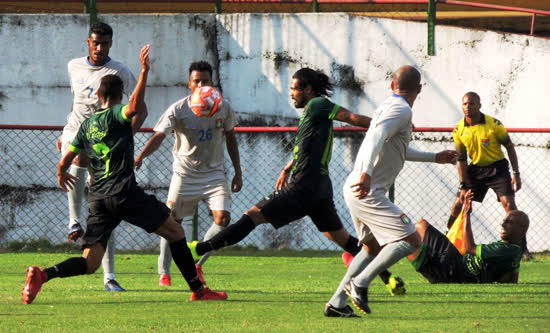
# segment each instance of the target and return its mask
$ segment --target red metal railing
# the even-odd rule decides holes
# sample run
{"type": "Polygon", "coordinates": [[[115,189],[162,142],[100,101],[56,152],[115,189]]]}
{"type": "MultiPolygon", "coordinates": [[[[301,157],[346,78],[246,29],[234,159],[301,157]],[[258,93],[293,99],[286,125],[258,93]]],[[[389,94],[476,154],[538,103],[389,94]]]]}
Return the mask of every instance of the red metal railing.
{"type": "MultiPolygon", "coordinates": [[[[33,130],[56,131],[62,131],[64,126],[52,125],[31,125],[9,124],[0,124],[0,130],[33,130]]],[[[235,127],[235,132],[254,132],[258,133],[263,132],[296,132],[298,127],[278,127],[260,126],[256,127],[252,126],[253,127],[235,127]]],[[[513,133],[550,133],[550,128],[507,128],[507,131],[513,133]]],[[[451,127],[415,127],[414,132],[450,132],[454,129],[451,127]]],[[[360,127],[344,126],[346,127],[334,127],[334,131],[348,131],[352,132],[361,131],[366,131],[367,129],[360,127]]],[[[140,132],[153,132],[153,128],[149,127],[140,128],[140,132]]]]}

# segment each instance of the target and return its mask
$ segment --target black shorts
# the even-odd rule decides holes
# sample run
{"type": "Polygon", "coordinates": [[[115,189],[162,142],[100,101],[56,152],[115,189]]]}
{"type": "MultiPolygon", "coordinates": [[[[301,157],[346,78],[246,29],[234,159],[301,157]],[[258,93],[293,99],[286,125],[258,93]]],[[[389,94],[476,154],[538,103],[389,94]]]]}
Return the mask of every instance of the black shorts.
{"type": "Polygon", "coordinates": [[[105,248],[112,232],[122,220],[139,227],[150,233],[155,231],[165,222],[171,212],[165,204],[157,200],[155,196],[147,194],[139,187],[135,187],[131,191],[127,191],[110,197],[96,200],[89,202],[89,214],[87,220],[87,224],[86,231],[83,236],[83,247],[87,247],[98,242],[102,243],[105,248]]]}
{"type": "Polygon", "coordinates": [[[501,196],[514,196],[514,191],[511,182],[511,178],[509,170],[509,164],[507,160],[503,159],[485,167],[482,167],[470,164],[467,169],[467,171],[471,184],[470,188],[471,188],[474,194],[473,201],[482,202],[490,187],[496,193],[498,202],[501,196]]]}
{"type": "Polygon", "coordinates": [[[326,198],[319,197],[318,194],[298,185],[292,183],[286,187],[267,196],[256,205],[261,211],[265,218],[277,229],[305,216],[309,216],[319,231],[323,232],[340,230],[343,225],[337,213],[333,200],[332,193],[326,198]]]}
{"type": "Polygon", "coordinates": [[[426,231],[420,250],[417,257],[413,262],[413,266],[431,283],[467,283],[475,281],[468,272],[462,255],[454,245],[450,242],[446,236],[430,225],[426,231]]]}

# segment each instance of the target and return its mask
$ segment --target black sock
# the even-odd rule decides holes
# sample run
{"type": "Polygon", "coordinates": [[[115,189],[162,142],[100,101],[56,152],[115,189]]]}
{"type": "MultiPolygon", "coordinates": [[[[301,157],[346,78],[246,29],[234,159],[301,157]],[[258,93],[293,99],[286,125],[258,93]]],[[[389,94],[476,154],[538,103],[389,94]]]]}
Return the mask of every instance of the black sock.
{"type": "Polygon", "coordinates": [[[210,251],[219,249],[226,246],[233,245],[239,242],[246,237],[249,233],[253,231],[255,227],[254,223],[251,217],[245,214],[235,223],[230,225],[210,239],[211,240],[201,242],[197,244],[196,250],[199,255],[203,255],[210,251]]]}
{"type": "Polygon", "coordinates": [[[202,289],[203,285],[198,276],[193,258],[191,252],[188,247],[185,238],[182,239],[169,244],[173,260],[187,282],[189,286],[192,291],[198,291],[202,289]]]}
{"type": "Polygon", "coordinates": [[[343,249],[351,254],[355,257],[360,251],[361,249],[361,245],[359,245],[359,243],[358,239],[353,236],[350,235],[349,239],[348,240],[344,246],[343,249]]]}
{"type": "Polygon", "coordinates": [[[379,274],[379,276],[384,283],[384,284],[388,284],[389,283],[389,279],[391,276],[391,272],[386,269],[387,270],[385,270],[379,274]]]}
{"type": "Polygon", "coordinates": [[[86,259],[83,257],[73,257],[66,260],[51,267],[46,268],[44,270],[48,276],[48,280],[59,277],[62,278],[86,274],[88,268],[86,259]]]}

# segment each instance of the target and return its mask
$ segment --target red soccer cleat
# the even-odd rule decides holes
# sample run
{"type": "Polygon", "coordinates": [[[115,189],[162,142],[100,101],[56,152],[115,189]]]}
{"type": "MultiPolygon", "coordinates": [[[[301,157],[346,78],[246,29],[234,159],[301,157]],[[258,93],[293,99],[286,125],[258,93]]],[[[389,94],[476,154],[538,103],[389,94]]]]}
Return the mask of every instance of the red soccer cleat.
{"type": "Polygon", "coordinates": [[[227,293],[219,291],[213,291],[211,290],[207,287],[203,287],[200,291],[196,292],[192,292],[191,296],[190,301],[205,300],[226,300],[228,296],[227,293]]]}
{"type": "Polygon", "coordinates": [[[354,256],[350,253],[346,251],[345,250],[342,254],[342,258],[343,262],[347,268],[349,266],[354,258],[354,256]]]}
{"type": "Polygon", "coordinates": [[[31,304],[41,289],[41,287],[47,280],[45,272],[41,271],[39,267],[35,266],[31,266],[27,268],[26,276],[26,280],[25,285],[22,291],[22,302],[25,304],[31,304]]]}
{"type": "Polygon", "coordinates": [[[170,275],[166,274],[162,274],[160,277],[159,282],[159,286],[171,286],[171,279],[170,275]]]}
{"type": "Polygon", "coordinates": [[[203,284],[205,287],[206,285],[206,283],[203,276],[202,266],[198,265],[196,265],[196,268],[197,274],[200,280],[203,284]]]}

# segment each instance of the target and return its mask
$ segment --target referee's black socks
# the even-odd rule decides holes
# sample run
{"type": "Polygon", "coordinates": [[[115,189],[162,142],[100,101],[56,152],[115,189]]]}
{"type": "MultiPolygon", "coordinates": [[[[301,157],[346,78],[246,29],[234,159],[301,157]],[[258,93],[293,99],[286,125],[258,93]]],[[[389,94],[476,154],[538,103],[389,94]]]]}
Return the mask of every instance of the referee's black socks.
{"type": "Polygon", "coordinates": [[[189,286],[192,291],[198,291],[202,289],[203,285],[198,276],[193,258],[191,252],[188,247],[185,238],[171,243],[169,245],[173,259],[178,268],[187,282],[189,286]]]}
{"type": "Polygon", "coordinates": [[[202,255],[210,251],[220,249],[220,248],[236,244],[246,237],[251,232],[255,229],[255,225],[251,217],[245,214],[235,223],[230,225],[209,240],[198,243],[196,249],[197,254],[202,255]]]}

